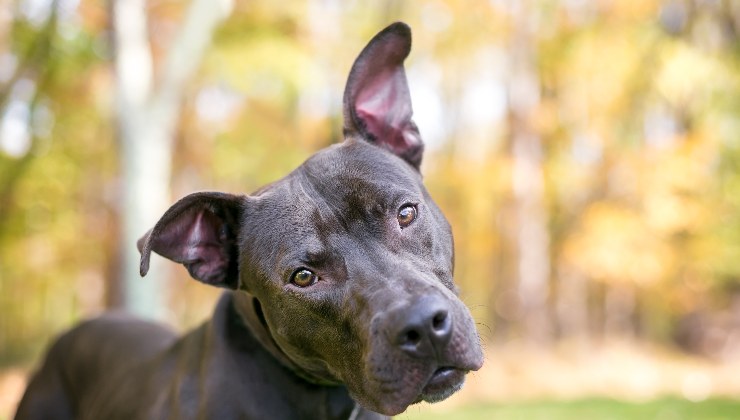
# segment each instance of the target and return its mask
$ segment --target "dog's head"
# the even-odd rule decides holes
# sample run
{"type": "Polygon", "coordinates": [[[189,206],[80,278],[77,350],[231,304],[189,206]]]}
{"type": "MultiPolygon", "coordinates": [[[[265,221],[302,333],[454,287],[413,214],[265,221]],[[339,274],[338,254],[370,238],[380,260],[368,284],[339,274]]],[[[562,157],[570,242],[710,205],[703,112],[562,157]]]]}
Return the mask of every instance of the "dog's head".
{"type": "Polygon", "coordinates": [[[411,48],[411,34],[406,24],[396,23],[377,34],[359,55],[350,72],[344,96],[345,141],[318,152],[288,176],[247,196],[210,192],[190,194],[171,207],[149,233],[139,241],[142,275],[147,272],[151,250],[186,266],[191,276],[207,284],[246,291],[259,301],[266,326],[280,350],[309,377],[323,383],[346,385],[352,396],[366,408],[389,415],[399,414],[414,402],[443,400],[460,388],[467,372],[481,368],[483,355],[470,313],[458,298],[453,281],[453,244],[449,224],[424,188],[419,170],[424,146],[414,121],[403,63],[411,48]]]}

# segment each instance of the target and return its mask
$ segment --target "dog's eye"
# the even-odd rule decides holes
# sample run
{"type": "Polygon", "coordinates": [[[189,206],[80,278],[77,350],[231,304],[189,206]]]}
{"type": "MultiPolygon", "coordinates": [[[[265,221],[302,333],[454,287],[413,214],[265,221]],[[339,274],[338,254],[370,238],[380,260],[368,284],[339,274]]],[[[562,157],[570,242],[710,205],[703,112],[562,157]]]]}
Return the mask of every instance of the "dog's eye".
{"type": "Polygon", "coordinates": [[[415,206],[410,204],[406,204],[401,207],[398,212],[397,217],[398,222],[401,228],[404,228],[410,225],[416,219],[417,215],[417,210],[415,206]]]}
{"type": "Polygon", "coordinates": [[[314,284],[318,281],[318,276],[310,270],[306,269],[300,269],[294,273],[291,278],[291,283],[299,287],[306,287],[310,286],[314,284]]]}

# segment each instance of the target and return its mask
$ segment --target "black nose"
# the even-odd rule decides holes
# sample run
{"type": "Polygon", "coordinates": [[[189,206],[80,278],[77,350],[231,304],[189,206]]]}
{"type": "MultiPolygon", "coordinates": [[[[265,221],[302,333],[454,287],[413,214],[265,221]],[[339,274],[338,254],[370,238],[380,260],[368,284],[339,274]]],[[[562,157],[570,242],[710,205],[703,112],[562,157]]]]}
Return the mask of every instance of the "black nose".
{"type": "Polygon", "coordinates": [[[403,351],[410,355],[420,358],[430,358],[438,356],[440,352],[448,343],[452,332],[452,324],[451,315],[446,301],[440,297],[434,296],[425,296],[408,305],[398,308],[390,312],[386,320],[390,340],[403,351]]]}

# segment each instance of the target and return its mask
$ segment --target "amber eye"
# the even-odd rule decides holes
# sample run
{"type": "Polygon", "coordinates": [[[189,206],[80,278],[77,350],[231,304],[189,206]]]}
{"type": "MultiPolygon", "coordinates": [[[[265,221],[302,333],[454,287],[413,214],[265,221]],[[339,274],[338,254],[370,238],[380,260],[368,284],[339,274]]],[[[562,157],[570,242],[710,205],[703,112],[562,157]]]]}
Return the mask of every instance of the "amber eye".
{"type": "Polygon", "coordinates": [[[398,212],[397,217],[398,222],[401,228],[404,228],[410,225],[416,219],[417,215],[417,210],[415,206],[410,204],[406,204],[401,207],[398,212]]]}
{"type": "Polygon", "coordinates": [[[318,276],[310,270],[306,269],[300,269],[293,274],[290,282],[299,287],[306,287],[310,286],[314,284],[318,281],[318,276]]]}

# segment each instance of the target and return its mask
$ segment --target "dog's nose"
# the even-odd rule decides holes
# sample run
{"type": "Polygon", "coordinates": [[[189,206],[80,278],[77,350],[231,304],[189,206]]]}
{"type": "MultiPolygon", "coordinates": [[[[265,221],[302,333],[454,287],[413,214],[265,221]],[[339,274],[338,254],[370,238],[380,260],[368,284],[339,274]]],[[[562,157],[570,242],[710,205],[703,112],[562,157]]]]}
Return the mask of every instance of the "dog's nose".
{"type": "Polygon", "coordinates": [[[388,314],[387,322],[389,337],[398,348],[410,355],[421,358],[431,358],[437,356],[449,341],[452,331],[452,323],[450,311],[446,302],[441,297],[431,296],[425,296],[408,305],[395,309],[388,314]]]}

